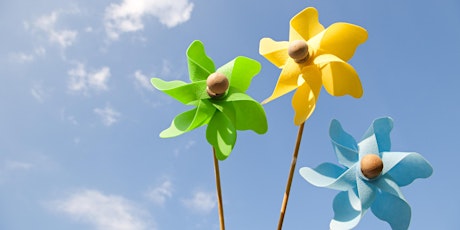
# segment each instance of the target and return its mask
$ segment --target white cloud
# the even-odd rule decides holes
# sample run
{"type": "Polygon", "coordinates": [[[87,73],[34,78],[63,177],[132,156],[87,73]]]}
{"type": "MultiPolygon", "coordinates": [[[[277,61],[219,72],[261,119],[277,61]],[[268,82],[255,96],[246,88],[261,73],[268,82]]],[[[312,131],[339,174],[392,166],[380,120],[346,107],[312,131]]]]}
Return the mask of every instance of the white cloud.
{"type": "Polygon", "coordinates": [[[70,77],[68,88],[72,91],[82,92],[86,94],[91,89],[98,91],[108,90],[107,84],[109,79],[111,75],[109,67],[104,66],[99,69],[94,71],[89,72],[88,73],[83,63],[77,63],[76,67],[68,71],[68,74],[70,77]]]}
{"type": "Polygon", "coordinates": [[[37,57],[42,57],[46,55],[46,50],[42,47],[37,47],[39,48],[35,48],[33,52],[26,53],[24,52],[18,52],[10,53],[10,60],[17,61],[15,62],[25,63],[34,61],[36,58],[37,57]]]}
{"type": "Polygon", "coordinates": [[[121,114],[108,105],[107,104],[105,108],[95,108],[94,111],[97,115],[99,115],[102,120],[103,124],[107,126],[110,126],[117,122],[118,122],[119,118],[120,120],[121,114]]]}
{"type": "Polygon", "coordinates": [[[45,91],[43,87],[40,83],[37,83],[33,85],[30,90],[31,95],[35,98],[38,102],[43,103],[46,97],[47,97],[47,93],[45,91]]]}
{"type": "Polygon", "coordinates": [[[138,86],[148,90],[152,90],[153,92],[153,87],[150,82],[150,79],[141,72],[142,71],[137,70],[134,74],[135,80],[135,84],[138,86]]]}
{"type": "Polygon", "coordinates": [[[145,211],[140,209],[135,206],[128,200],[121,196],[103,194],[99,191],[86,189],[75,193],[65,199],[53,202],[52,204],[55,210],[65,213],[77,220],[91,225],[98,230],[133,230],[156,229],[144,218],[146,215],[145,211]]]}
{"type": "Polygon", "coordinates": [[[211,192],[198,191],[193,194],[193,197],[186,199],[183,200],[183,203],[185,206],[193,211],[200,213],[209,213],[216,205],[216,199],[215,194],[211,192]]]}
{"type": "MultiPolygon", "coordinates": [[[[61,12],[54,11],[47,15],[43,15],[33,22],[33,25],[38,29],[46,33],[50,42],[53,43],[57,43],[60,47],[65,48],[71,46],[75,41],[77,37],[78,32],[74,30],[62,29],[60,30],[56,28],[57,21],[61,12]]],[[[24,27],[28,28],[31,26],[26,22],[24,27]]]]}
{"type": "Polygon", "coordinates": [[[159,186],[150,190],[147,194],[147,197],[154,203],[158,205],[164,205],[167,199],[171,198],[173,192],[172,183],[170,180],[166,180],[159,186]]]}
{"type": "Polygon", "coordinates": [[[33,164],[27,162],[17,161],[9,160],[5,162],[5,167],[4,165],[5,170],[28,170],[32,168],[33,166],[33,164]]]}
{"type": "Polygon", "coordinates": [[[147,16],[152,16],[157,18],[163,24],[170,28],[178,25],[189,20],[194,5],[186,0],[124,0],[119,4],[115,4],[113,3],[108,6],[105,11],[105,28],[110,39],[118,39],[120,34],[126,32],[134,32],[144,29],[143,18],[147,16]]]}

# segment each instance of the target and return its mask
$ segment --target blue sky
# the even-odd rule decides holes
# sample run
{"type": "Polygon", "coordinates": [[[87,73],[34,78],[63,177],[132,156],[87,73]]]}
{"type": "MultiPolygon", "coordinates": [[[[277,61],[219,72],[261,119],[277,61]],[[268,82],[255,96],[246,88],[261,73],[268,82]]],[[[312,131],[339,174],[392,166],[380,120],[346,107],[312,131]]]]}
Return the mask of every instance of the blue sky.
{"type": "MultiPolygon", "coordinates": [[[[209,55],[219,67],[239,55],[251,57],[262,63],[262,71],[254,79],[248,93],[260,102],[271,94],[280,71],[257,53],[260,38],[270,37],[276,40],[287,40],[289,19],[307,6],[318,8],[321,23],[326,26],[338,21],[349,22],[367,28],[369,35],[367,42],[359,47],[351,62],[360,75],[364,90],[364,98],[332,97],[323,89],[316,110],[306,124],[297,167],[313,167],[323,162],[337,162],[328,135],[329,122],[336,118],[358,140],[374,118],[391,115],[395,124],[392,134],[392,151],[417,151],[433,164],[434,172],[431,178],[418,180],[402,190],[412,208],[411,229],[459,229],[460,201],[455,170],[460,159],[457,149],[460,111],[459,107],[460,23],[460,4],[457,0],[432,1],[370,1],[360,0],[338,1],[267,1],[263,3],[239,0],[229,1],[177,0],[56,1],[49,0],[29,1],[0,1],[0,28],[2,32],[0,50],[0,179],[0,229],[13,230],[40,229],[127,229],[131,230],[218,229],[218,221],[211,150],[202,128],[173,139],[159,139],[158,134],[169,125],[174,116],[188,108],[150,87],[150,77],[188,81],[185,50],[194,39],[202,40],[209,55]]],[[[294,125],[290,94],[264,105],[270,128],[266,135],[258,135],[252,132],[239,132],[236,146],[230,157],[220,164],[225,213],[227,229],[275,229],[297,130],[294,125]]],[[[302,179],[296,171],[283,229],[326,229],[333,214],[332,201],[337,191],[314,187],[302,179]]],[[[388,225],[368,212],[356,229],[390,229],[388,225]]]]}

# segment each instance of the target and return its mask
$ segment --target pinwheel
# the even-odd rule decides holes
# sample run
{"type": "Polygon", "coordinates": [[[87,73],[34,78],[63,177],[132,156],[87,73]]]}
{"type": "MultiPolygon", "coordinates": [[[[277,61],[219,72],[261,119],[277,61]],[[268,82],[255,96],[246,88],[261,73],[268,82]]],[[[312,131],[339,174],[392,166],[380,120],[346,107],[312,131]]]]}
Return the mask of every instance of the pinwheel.
{"type": "Polygon", "coordinates": [[[341,191],[335,198],[333,202],[334,216],[330,223],[330,229],[352,229],[357,225],[368,208],[380,219],[389,223],[393,229],[401,230],[409,228],[411,213],[411,209],[401,191],[400,187],[408,185],[418,178],[426,178],[430,176],[433,170],[431,166],[420,154],[413,152],[391,152],[390,132],[393,126],[392,118],[384,117],[374,121],[358,144],[350,134],[346,133],[336,119],[331,122],[329,134],[339,162],[343,167],[328,163],[323,163],[314,169],[306,167],[300,169],[301,176],[310,183],[316,186],[329,188],[341,191]]]}
{"type": "Polygon", "coordinates": [[[187,50],[188,66],[191,83],[176,80],[169,82],[156,78],[150,79],[153,86],[184,104],[197,107],[175,117],[170,127],[160,133],[160,137],[165,138],[175,137],[207,124],[206,135],[207,140],[213,147],[219,210],[221,222],[221,229],[224,229],[222,204],[218,163],[217,159],[224,160],[229,156],[235,144],[237,136],[237,130],[252,130],[260,135],[267,131],[267,122],[264,110],[260,104],[245,93],[249,87],[252,79],[261,69],[260,63],[247,57],[239,56],[216,70],[214,63],[206,54],[203,44],[199,41],[193,41],[187,50]]]}
{"type": "Polygon", "coordinates": [[[290,26],[289,41],[276,42],[269,38],[261,38],[259,52],[267,59],[282,70],[275,88],[273,94],[262,103],[266,103],[292,91],[296,90],[292,100],[292,105],[295,111],[294,123],[299,126],[311,115],[315,107],[322,86],[323,84],[327,92],[334,96],[342,96],[348,94],[356,98],[362,97],[363,92],[360,80],[354,68],[345,61],[351,59],[358,45],[366,41],[367,33],[365,29],[355,25],[341,22],[333,24],[326,29],[318,22],[318,11],[314,8],[310,7],[305,9],[291,19],[290,26]]]}
{"type": "Polygon", "coordinates": [[[289,41],[277,42],[269,38],[263,38],[260,42],[259,53],[282,70],[275,88],[271,96],[261,103],[266,103],[290,92],[296,90],[292,99],[292,105],[295,112],[294,121],[295,125],[300,125],[282,205],[278,229],[281,229],[288,200],[293,176],[305,121],[309,118],[315,108],[323,84],[328,93],[334,96],[342,96],[347,94],[357,98],[361,97],[363,92],[360,80],[355,70],[347,61],[351,59],[358,45],[366,41],[367,37],[366,30],[356,25],[345,23],[334,23],[326,29],[318,22],[318,11],[314,8],[310,7],[305,9],[292,18],[290,22],[289,41]]]}

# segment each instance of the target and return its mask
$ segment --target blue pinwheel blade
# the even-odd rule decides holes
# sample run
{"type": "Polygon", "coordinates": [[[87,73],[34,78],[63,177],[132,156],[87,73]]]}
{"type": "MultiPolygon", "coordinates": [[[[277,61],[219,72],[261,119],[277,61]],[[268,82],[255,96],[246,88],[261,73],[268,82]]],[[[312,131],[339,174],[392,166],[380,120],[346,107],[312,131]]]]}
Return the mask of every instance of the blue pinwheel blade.
{"type": "Polygon", "coordinates": [[[379,194],[375,200],[371,208],[372,212],[380,219],[384,221],[388,222],[393,230],[407,230],[409,226],[411,217],[411,209],[407,202],[400,198],[389,193],[382,192],[384,193],[379,194]]]}
{"type": "Polygon", "coordinates": [[[361,211],[357,210],[353,207],[352,201],[350,199],[349,192],[343,191],[336,195],[333,202],[334,216],[330,223],[331,230],[346,229],[351,229],[355,227],[359,222],[362,216],[361,211]]]}
{"type": "Polygon", "coordinates": [[[344,131],[339,121],[335,120],[331,121],[329,132],[330,138],[332,139],[332,143],[338,159],[339,163],[349,168],[358,161],[358,146],[355,140],[351,135],[344,131]]]}

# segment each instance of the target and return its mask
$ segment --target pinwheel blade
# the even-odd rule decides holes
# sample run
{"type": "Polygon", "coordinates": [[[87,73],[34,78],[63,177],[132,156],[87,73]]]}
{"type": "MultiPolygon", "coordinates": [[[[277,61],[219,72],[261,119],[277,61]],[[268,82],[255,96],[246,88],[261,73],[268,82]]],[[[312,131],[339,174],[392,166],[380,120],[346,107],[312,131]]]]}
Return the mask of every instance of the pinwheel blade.
{"type": "Polygon", "coordinates": [[[317,35],[308,41],[310,46],[315,47],[323,53],[331,54],[345,61],[350,60],[354,54],[358,46],[366,41],[368,36],[367,31],[363,28],[359,26],[347,23],[340,22],[333,24],[317,35]]]}
{"type": "Polygon", "coordinates": [[[266,117],[265,112],[263,108],[257,101],[253,100],[238,100],[234,101],[227,101],[222,103],[223,111],[234,123],[237,130],[252,130],[259,134],[263,134],[267,132],[268,126],[266,117]]]}
{"type": "Polygon", "coordinates": [[[432,175],[433,169],[429,162],[425,159],[419,154],[414,152],[409,153],[397,152],[385,152],[382,154],[382,158],[386,164],[382,173],[386,172],[386,173],[390,175],[395,182],[400,186],[405,186],[411,183],[418,178],[427,178],[432,175]]]}
{"type": "Polygon", "coordinates": [[[231,86],[238,89],[244,93],[249,87],[253,77],[259,73],[261,69],[260,63],[252,59],[246,57],[240,56],[231,61],[215,71],[225,75],[229,80],[231,86]]]}
{"type": "Polygon", "coordinates": [[[210,74],[215,72],[215,67],[214,63],[211,58],[209,58],[206,54],[204,46],[202,42],[198,40],[194,40],[189,47],[186,54],[187,54],[188,66],[190,80],[193,82],[199,81],[206,80],[210,74]]]}
{"type": "Polygon", "coordinates": [[[333,202],[334,216],[330,223],[331,230],[352,229],[358,224],[362,216],[360,211],[355,209],[350,201],[349,192],[343,191],[336,195],[333,202]]]}
{"type": "Polygon", "coordinates": [[[203,99],[210,98],[206,92],[206,81],[200,81],[187,84],[187,83],[180,81],[174,81],[166,82],[161,79],[157,78],[152,78],[151,81],[152,85],[159,90],[167,94],[180,102],[184,104],[189,104],[193,103],[198,100],[203,99]]]}
{"type": "Polygon", "coordinates": [[[210,121],[207,128],[206,133],[206,137],[208,141],[215,149],[217,159],[221,160],[225,160],[230,154],[235,144],[236,140],[236,129],[233,124],[231,120],[223,113],[217,110],[216,112],[210,121]]]}
{"type": "Polygon", "coordinates": [[[346,191],[354,187],[356,183],[356,166],[349,169],[345,169],[333,164],[329,163],[324,163],[314,168],[304,167],[299,170],[300,175],[306,180],[313,185],[320,187],[324,187],[328,188],[342,191],[346,191]]]}
{"type": "Polygon", "coordinates": [[[197,108],[187,111],[176,116],[173,121],[170,127],[160,133],[160,137],[165,138],[175,137],[182,134],[192,130],[208,123],[210,119],[213,115],[216,109],[208,102],[204,101],[200,101],[197,108]]]}
{"type": "Polygon", "coordinates": [[[330,54],[325,54],[317,56],[314,60],[314,63],[320,65],[322,76],[322,81],[325,88],[328,93],[334,96],[338,96],[351,95],[352,97],[359,98],[362,96],[363,92],[361,82],[357,73],[351,65],[335,56],[330,54]]]}
{"type": "Polygon", "coordinates": [[[393,127],[393,120],[388,117],[382,117],[384,118],[379,118],[373,121],[373,122],[364,135],[359,145],[362,154],[373,153],[378,154],[376,153],[381,153],[386,151],[390,151],[391,147],[391,142],[390,133],[393,127]]]}
{"type": "Polygon", "coordinates": [[[331,122],[329,130],[329,134],[332,141],[333,148],[336,153],[339,163],[347,167],[350,167],[358,161],[358,146],[354,138],[343,129],[339,121],[334,119],[331,122]]]}
{"type": "Polygon", "coordinates": [[[286,63],[289,57],[288,54],[287,50],[289,45],[289,42],[285,41],[278,41],[280,42],[275,41],[270,38],[263,38],[260,42],[259,49],[259,53],[263,56],[273,64],[279,68],[282,68],[286,63]]]}
{"type": "Polygon", "coordinates": [[[371,209],[375,216],[384,221],[388,222],[393,230],[407,230],[409,226],[411,217],[411,209],[407,202],[395,196],[385,192],[378,195],[373,204],[371,209]]]}
{"type": "Polygon", "coordinates": [[[319,22],[319,18],[318,13],[316,9],[312,7],[308,7],[293,17],[290,22],[290,28],[289,41],[298,40],[303,40],[307,41],[314,36],[324,30],[324,28],[319,22]]]}

